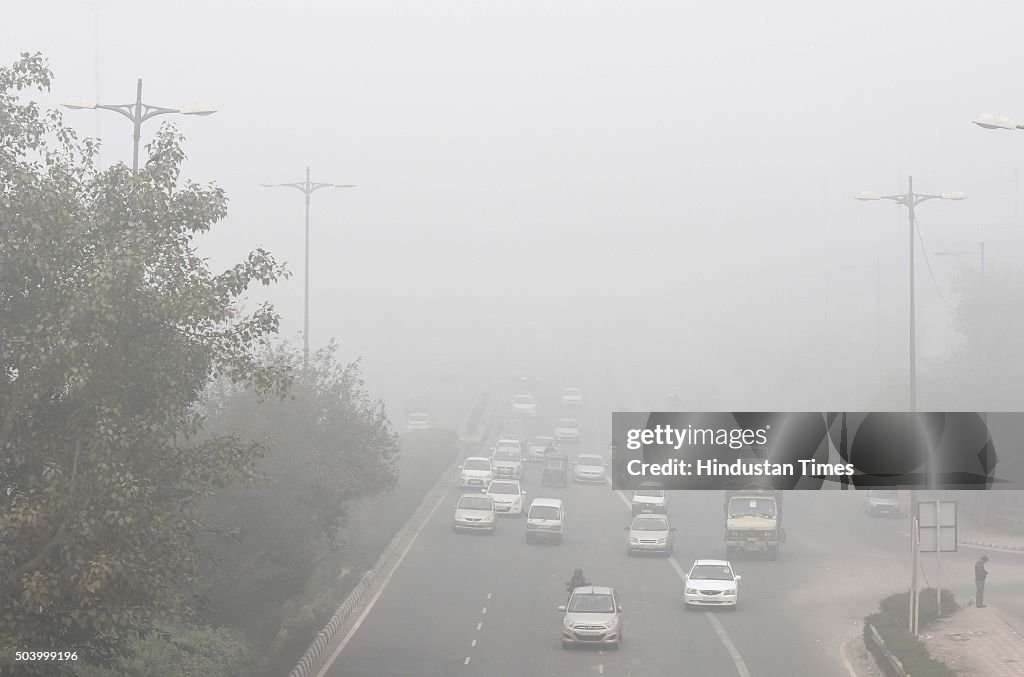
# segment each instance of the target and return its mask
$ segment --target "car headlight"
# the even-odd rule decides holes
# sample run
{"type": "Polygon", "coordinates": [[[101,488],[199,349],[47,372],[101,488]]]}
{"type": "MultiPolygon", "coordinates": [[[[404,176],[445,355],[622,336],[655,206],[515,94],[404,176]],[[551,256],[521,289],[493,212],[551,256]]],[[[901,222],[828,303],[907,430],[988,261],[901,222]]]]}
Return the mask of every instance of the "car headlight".
{"type": "Polygon", "coordinates": [[[614,617],[606,624],[606,628],[610,630],[615,628],[618,624],[618,617],[614,617]]]}
{"type": "Polygon", "coordinates": [[[665,544],[667,543],[667,539],[664,537],[660,537],[662,538],[658,538],[656,542],[658,544],[665,544]]]}
{"type": "Polygon", "coordinates": [[[697,594],[698,590],[694,588],[686,588],[686,594],[697,594]]]}
{"type": "Polygon", "coordinates": [[[639,539],[636,537],[629,537],[629,542],[632,544],[637,544],[639,543],[639,539]]]}
{"type": "Polygon", "coordinates": [[[563,627],[567,629],[573,628],[572,627],[572,623],[570,619],[571,618],[566,617],[564,618],[563,619],[563,627]]]}
{"type": "Polygon", "coordinates": [[[723,594],[727,596],[735,596],[737,593],[736,589],[729,589],[724,591],[723,590],[723,594]]]}

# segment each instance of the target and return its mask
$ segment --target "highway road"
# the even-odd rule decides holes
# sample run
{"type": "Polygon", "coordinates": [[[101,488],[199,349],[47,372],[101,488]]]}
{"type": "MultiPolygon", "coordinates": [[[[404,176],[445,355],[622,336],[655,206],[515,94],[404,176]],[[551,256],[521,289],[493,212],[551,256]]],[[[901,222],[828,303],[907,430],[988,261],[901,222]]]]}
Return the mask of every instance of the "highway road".
{"type": "MultiPolygon", "coordinates": [[[[496,535],[453,534],[450,515],[461,490],[454,486],[432,515],[373,604],[347,633],[344,645],[330,648],[334,658],[319,674],[332,677],[403,675],[530,676],[553,675],[697,675],[769,677],[847,675],[840,648],[883,597],[907,587],[909,545],[905,519],[869,518],[862,513],[862,496],[843,491],[789,492],[786,501],[787,541],[777,562],[747,557],[732,561],[741,576],[739,610],[685,611],[681,603],[682,575],[695,558],[724,557],[721,492],[672,492],[669,513],[678,530],[674,557],[627,557],[623,545],[630,514],[624,497],[607,486],[541,487],[539,467],[530,465],[524,485],[528,497],[562,497],[567,509],[567,534],[563,545],[524,544],[524,518],[502,517],[496,535]],[[620,650],[561,649],[559,604],[565,602],[564,584],[575,567],[582,567],[591,583],[616,587],[624,606],[623,641],[620,650]]],[[[607,454],[612,410],[637,407],[653,397],[609,370],[584,371],[586,364],[600,364],[593,355],[567,355],[540,368],[544,379],[538,419],[528,424],[531,435],[549,431],[556,417],[574,414],[559,405],[562,386],[582,386],[589,401],[576,414],[581,422],[581,451],[607,454]]],[[[1003,576],[1006,606],[1024,618],[1024,586],[1011,587],[1010,581],[1024,581],[1024,556],[1005,556],[1003,576]]],[[[979,552],[967,550],[946,557],[945,572],[962,601],[970,592],[972,564],[979,552]]],[[[514,381],[505,377],[505,398],[514,394],[514,381]]]]}

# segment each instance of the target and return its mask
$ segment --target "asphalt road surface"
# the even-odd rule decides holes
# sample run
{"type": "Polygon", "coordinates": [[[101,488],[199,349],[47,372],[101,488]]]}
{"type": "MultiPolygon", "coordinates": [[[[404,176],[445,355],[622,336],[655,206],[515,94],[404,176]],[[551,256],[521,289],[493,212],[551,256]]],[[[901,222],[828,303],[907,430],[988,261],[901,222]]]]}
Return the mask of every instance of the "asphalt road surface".
{"type": "MultiPolygon", "coordinates": [[[[677,531],[674,557],[627,557],[624,528],[631,521],[625,498],[607,485],[571,485],[563,489],[541,487],[539,465],[529,464],[524,485],[528,501],[538,497],[562,498],[567,506],[566,537],[561,545],[526,544],[524,518],[502,517],[496,535],[454,534],[451,529],[452,510],[461,492],[456,486],[441,503],[346,644],[321,674],[337,677],[424,676],[698,675],[768,677],[847,675],[840,648],[884,596],[907,589],[909,546],[905,519],[868,518],[862,511],[863,497],[851,491],[788,492],[785,514],[788,539],[776,561],[747,556],[732,561],[741,576],[738,610],[685,611],[682,604],[682,575],[696,558],[724,558],[722,492],[672,492],[668,512],[677,531]],[[614,586],[623,604],[623,641],[619,651],[586,647],[564,650],[560,643],[561,614],[555,608],[566,600],[564,585],[575,567],[582,567],[592,584],[614,586]]],[[[612,411],[639,407],[641,397],[609,370],[588,373],[579,369],[588,356],[568,356],[544,368],[538,419],[528,423],[528,434],[549,434],[555,418],[576,415],[582,428],[579,451],[607,455],[612,411]],[[583,387],[587,401],[581,410],[562,410],[559,398],[563,386],[583,387]]],[[[988,596],[1002,595],[1003,606],[1024,618],[1024,556],[1005,555],[994,569],[988,596]]],[[[969,597],[973,560],[981,553],[967,549],[944,557],[944,581],[964,601],[969,597]]],[[[515,395],[515,380],[506,378],[506,397],[515,395]]]]}

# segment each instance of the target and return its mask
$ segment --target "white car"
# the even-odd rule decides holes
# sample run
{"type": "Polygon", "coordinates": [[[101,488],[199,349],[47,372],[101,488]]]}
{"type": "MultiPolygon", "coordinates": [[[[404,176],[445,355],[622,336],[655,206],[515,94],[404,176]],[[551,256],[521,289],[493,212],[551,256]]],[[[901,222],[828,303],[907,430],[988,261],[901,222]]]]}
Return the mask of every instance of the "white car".
{"type": "Polygon", "coordinates": [[[495,477],[519,479],[522,477],[522,447],[518,441],[504,440],[498,442],[493,450],[491,459],[495,477]]]}
{"type": "Polygon", "coordinates": [[[579,428],[576,419],[570,418],[561,418],[556,421],[554,432],[555,440],[561,443],[578,443],[579,439],[579,428]]]}
{"type": "Polygon", "coordinates": [[[899,516],[900,511],[897,494],[895,490],[868,490],[864,506],[865,513],[869,516],[885,515],[892,516],[899,516]]]}
{"type": "Polygon", "coordinates": [[[495,509],[498,514],[521,516],[524,511],[525,493],[517,480],[493,480],[486,490],[486,495],[492,498],[495,504],[495,509]]]}
{"type": "Polygon", "coordinates": [[[687,610],[693,606],[724,606],[736,609],[738,602],[738,586],[741,576],[736,575],[729,560],[695,560],[685,580],[684,605],[687,610]]]}
{"type": "Polygon", "coordinates": [[[530,418],[536,417],[537,413],[537,403],[536,399],[533,395],[525,394],[520,394],[513,399],[512,404],[515,411],[521,415],[530,418]]]}
{"type": "Polygon", "coordinates": [[[467,457],[460,467],[460,487],[474,487],[482,489],[488,486],[494,478],[494,474],[490,458],[482,457],[467,457]]]}
{"type": "Polygon", "coordinates": [[[622,609],[616,592],[611,587],[595,586],[577,587],[572,593],[567,604],[557,608],[564,613],[562,628],[562,647],[567,648],[576,644],[607,645],[618,650],[622,637],[622,609]]]}
{"type": "Polygon", "coordinates": [[[547,448],[557,449],[557,443],[553,436],[539,436],[530,440],[528,446],[528,459],[531,461],[543,461],[547,448]]]}
{"type": "Polygon", "coordinates": [[[627,535],[627,554],[631,555],[636,552],[654,552],[671,555],[674,547],[673,540],[673,533],[676,529],[671,526],[667,515],[645,513],[635,517],[631,525],[626,527],[627,535]]]}
{"type": "Polygon", "coordinates": [[[527,514],[525,539],[527,543],[542,539],[552,539],[557,543],[561,543],[563,539],[565,530],[565,514],[562,500],[549,498],[536,498],[531,503],[527,514]]]}
{"type": "Polygon", "coordinates": [[[574,387],[568,387],[563,390],[561,398],[562,407],[581,407],[583,404],[583,394],[581,389],[574,387]]]}
{"type": "Polygon", "coordinates": [[[640,483],[634,492],[631,502],[632,514],[635,516],[642,513],[667,513],[667,495],[661,483],[657,482],[646,481],[640,483]]]}
{"type": "Polygon", "coordinates": [[[431,416],[428,413],[410,413],[407,419],[406,430],[408,432],[415,432],[430,429],[432,424],[431,416]]]}
{"type": "Polygon", "coordinates": [[[601,456],[589,454],[582,454],[577,457],[573,472],[573,481],[579,483],[588,482],[605,483],[605,465],[604,460],[601,456]]]}
{"type": "Polygon", "coordinates": [[[495,533],[497,521],[494,501],[488,496],[477,494],[463,494],[456,505],[453,520],[453,531],[485,531],[495,533]]]}

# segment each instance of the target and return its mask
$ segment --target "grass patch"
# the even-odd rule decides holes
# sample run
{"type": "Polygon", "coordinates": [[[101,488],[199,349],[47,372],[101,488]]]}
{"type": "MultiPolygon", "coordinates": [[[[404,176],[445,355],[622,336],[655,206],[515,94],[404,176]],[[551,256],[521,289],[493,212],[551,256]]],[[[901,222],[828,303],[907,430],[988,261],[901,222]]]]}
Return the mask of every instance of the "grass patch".
{"type": "MultiPolygon", "coordinates": [[[[879,612],[865,617],[864,632],[865,644],[887,675],[894,675],[880,647],[875,642],[867,626],[873,625],[882,638],[886,649],[898,659],[906,672],[914,677],[957,677],[956,673],[945,664],[931,657],[924,643],[908,631],[909,619],[909,592],[888,596],[879,603],[879,612]]],[[[926,588],[920,592],[919,625],[920,630],[927,629],[939,618],[935,588],[926,588]]],[[[943,618],[959,609],[951,592],[943,588],[942,593],[943,618]]]]}

